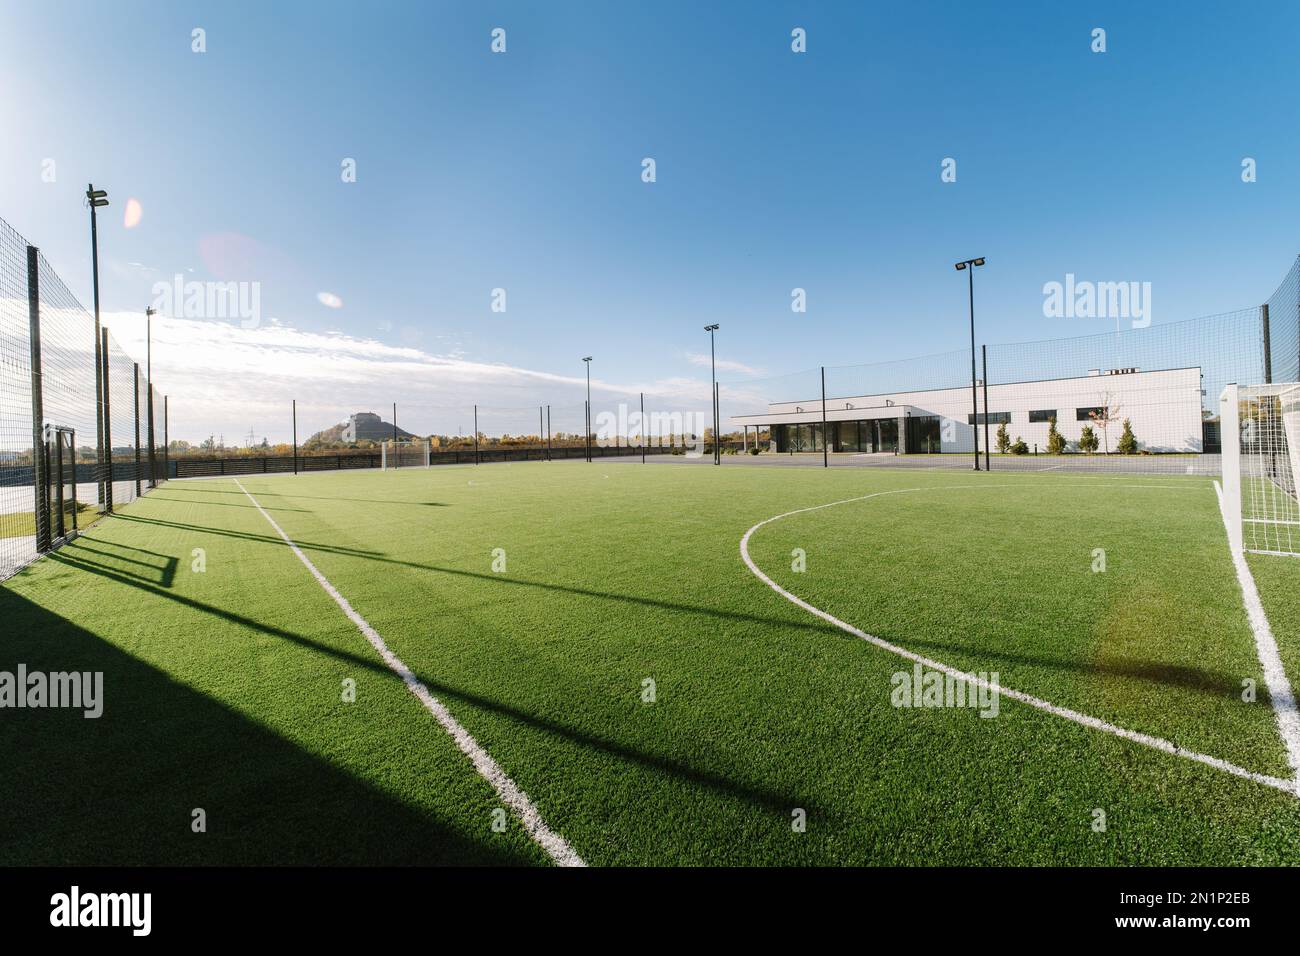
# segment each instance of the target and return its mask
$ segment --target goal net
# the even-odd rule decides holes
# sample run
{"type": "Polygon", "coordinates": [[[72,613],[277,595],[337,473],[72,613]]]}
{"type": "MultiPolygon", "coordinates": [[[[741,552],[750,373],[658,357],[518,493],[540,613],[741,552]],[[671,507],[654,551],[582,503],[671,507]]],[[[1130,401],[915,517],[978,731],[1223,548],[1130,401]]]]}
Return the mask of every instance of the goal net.
{"type": "Polygon", "coordinates": [[[1296,487],[1300,472],[1300,383],[1244,386],[1228,385],[1221,398],[1225,505],[1231,534],[1236,524],[1234,546],[1242,550],[1267,554],[1300,555],[1300,496],[1296,487]]]}
{"type": "Polygon", "coordinates": [[[384,471],[397,468],[426,467],[430,466],[430,445],[427,440],[419,441],[395,442],[390,440],[384,442],[381,447],[381,466],[384,471]]]}

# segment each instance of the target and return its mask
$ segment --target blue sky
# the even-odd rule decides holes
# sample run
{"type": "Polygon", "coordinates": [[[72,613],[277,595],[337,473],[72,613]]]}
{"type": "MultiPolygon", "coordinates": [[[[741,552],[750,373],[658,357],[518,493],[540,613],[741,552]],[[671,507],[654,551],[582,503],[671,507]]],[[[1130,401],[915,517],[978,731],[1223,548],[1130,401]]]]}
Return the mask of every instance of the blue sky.
{"type": "Polygon", "coordinates": [[[280,404],[307,388],[326,420],[331,400],[386,406],[406,375],[444,378],[415,390],[415,403],[580,401],[581,356],[592,353],[598,389],[707,396],[706,323],[717,321],[724,379],[919,355],[964,347],[967,287],[951,262],[978,254],[990,261],[977,277],[979,338],[990,343],[1077,335],[1114,328],[1113,320],[1044,318],[1043,283],[1064,278],[1151,282],[1155,324],[1255,305],[1268,297],[1299,250],[1300,76],[1294,65],[1300,6],[1183,4],[951,3],[53,3],[11,6],[0,41],[0,215],[41,248],[85,305],[91,303],[84,184],[104,185],[114,198],[101,230],[103,310],[124,344],[159,278],[259,282],[265,337],[177,323],[161,330],[158,381],[175,396],[181,430],[277,433],[280,404]],[[348,389],[323,388],[321,377],[347,368],[348,389]],[[792,288],[807,289],[808,313],[790,312],[792,288]],[[808,53],[790,51],[792,28],[806,28],[808,53]],[[1258,182],[1241,182],[1242,157],[1257,159],[1258,182]],[[490,53],[492,28],[506,29],[506,54],[490,53]],[[127,198],[140,202],[139,225],[123,226],[127,198]],[[1107,30],[1107,52],[1090,52],[1092,28],[1107,30]],[[939,181],[944,157],[957,159],[957,182],[939,181]],[[343,158],[356,158],[357,183],[340,181],[343,158]],[[206,30],[207,53],[191,53],[192,28],[206,30]],[[657,183],[641,182],[642,158],[656,159],[657,183]],[[491,291],[506,288],[507,312],[491,312],[491,291]],[[42,161],[53,158],[58,179],[42,182],[42,161]],[[317,293],[338,295],[342,308],[323,306],[317,293]]]}

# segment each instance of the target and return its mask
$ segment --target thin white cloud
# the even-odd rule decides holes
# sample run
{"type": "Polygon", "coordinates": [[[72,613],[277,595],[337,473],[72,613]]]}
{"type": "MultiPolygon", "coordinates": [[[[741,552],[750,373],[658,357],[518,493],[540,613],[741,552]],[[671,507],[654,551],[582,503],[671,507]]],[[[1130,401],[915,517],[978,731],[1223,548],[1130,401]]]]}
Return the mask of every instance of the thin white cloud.
{"type": "MultiPolygon", "coordinates": [[[[716,368],[723,371],[731,371],[754,376],[764,375],[764,369],[750,366],[737,361],[725,359],[716,359],[716,368]]],[[[690,364],[706,368],[711,367],[712,359],[710,355],[705,353],[687,353],[686,358],[690,364]]]]}
{"type": "MultiPolygon", "coordinates": [[[[398,424],[416,433],[453,433],[471,428],[474,403],[480,404],[480,423],[495,422],[494,431],[536,432],[538,406],[551,405],[555,430],[577,430],[586,389],[586,378],[468,359],[454,346],[448,354],[433,354],[411,345],[396,345],[339,332],[317,332],[264,322],[259,328],[244,328],[237,323],[157,316],[153,319],[153,364],[158,388],[169,395],[172,437],[195,441],[215,433],[233,441],[252,432],[275,441],[289,439],[291,402],[297,399],[299,439],[344,420],[356,411],[374,411],[390,417],[392,403],[398,403],[398,424]]],[[[623,384],[592,378],[593,399],[598,408],[625,402],[635,408],[643,391],[648,409],[707,409],[710,383],[692,378],[657,379],[644,384],[623,384]]],[[[134,358],[144,359],[144,319],[137,313],[109,313],[103,317],[115,341],[134,358]]]]}

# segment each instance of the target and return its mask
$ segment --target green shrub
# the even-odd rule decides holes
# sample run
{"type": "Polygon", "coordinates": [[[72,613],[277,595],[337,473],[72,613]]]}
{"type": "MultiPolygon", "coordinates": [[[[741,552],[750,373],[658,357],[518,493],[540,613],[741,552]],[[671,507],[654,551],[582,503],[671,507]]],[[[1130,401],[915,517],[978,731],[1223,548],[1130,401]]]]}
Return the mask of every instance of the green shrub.
{"type": "Polygon", "coordinates": [[[1080,451],[1088,453],[1092,453],[1096,452],[1099,446],[1099,441],[1097,436],[1091,425],[1085,425],[1082,430],[1078,443],[1080,451]]]}
{"type": "Polygon", "coordinates": [[[1006,454],[1010,451],[1011,444],[1005,423],[1001,423],[998,428],[996,434],[996,447],[1000,454],[1006,454]]]}
{"type": "Polygon", "coordinates": [[[1028,444],[1018,435],[1016,441],[1010,445],[1010,453],[1014,455],[1028,455],[1029,451],[1028,444]]]}
{"type": "Polygon", "coordinates": [[[1049,430],[1047,442],[1047,454],[1059,455],[1064,452],[1066,444],[1065,440],[1058,430],[1056,416],[1049,417],[1049,430]]]}
{"type": "Polygon", "coordinates": [[[1120,454],[1131,455],[1138,453],[1138,445],[1137,440],[1132,430],[1130,419],[1126,418],[1123,421],[1123,431],[1118,443],[1117,449],[1120,454]]]}
{"type": "Polygon", "coordinates": [[[750,455],[757,455],[761,453],[761,449],[757,445],[750,447],[749,452],[750,455]]]}

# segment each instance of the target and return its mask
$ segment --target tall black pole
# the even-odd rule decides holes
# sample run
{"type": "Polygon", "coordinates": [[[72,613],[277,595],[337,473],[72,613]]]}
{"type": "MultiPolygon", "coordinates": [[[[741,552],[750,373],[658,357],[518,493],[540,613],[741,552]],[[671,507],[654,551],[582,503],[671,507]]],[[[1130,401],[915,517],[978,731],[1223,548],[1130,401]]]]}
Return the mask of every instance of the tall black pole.
{"type": "Polygon", "coordinates": [[[971,345],[972,383],[972,398],[973,408],[972,431],[975,455],[974,470],[980,470],[979,455],[978,430],[979,423],[977,393],[977,377],[975,351],[975,340],[973,302],[973,274],[974,264],[967,265],[969,292],[971,345]]]}
{"type": "MultiPolygon", "coordinates": [[[[393,423],[392,421],[393,429],[393,440],[394,446],[397,446],[398,437],[396,403],[393,403],[392,407],[393,423]]],[[[394,453],[396,453],[396,447],[394,448],[394,453]]]]}
{"type": "Polygon", "coordinates": [[[991,471],[990,454],[991,446],[989,436],[989,416],[988,385],[987,350],[987,345],[981,345],[983,372],[983,384],[985,419],[984,423],[985,441],[985,471],[991,471]]]}
{"type": "Polygon", "coordinates": [[[298,449],[296,435],[296,398],[292,402],[292,425],[293,457],[293,474],[298,474],[298,449]]]}
{"type": "Polygon", "coordinates": [[[87,194],[90,209],[92,248],[92,275],[94,318],[94,345],[95,367],[97,460],[96,465],[99,501],[106,502],[104,490],[103,401],[101,330],[97,240],[97,199],[92,195],[95,191],[93,185],[88,183],[87,194]]]}
{"type": "Polygon", "coordinates": [[[103,391],[103,437],[107,459],[107,469],[103,499],[106,513],[111,514],[113,510],[111,412],[111,397],[108,342],[108,329],[100,329],[102,344],[101,353],[103,357],[102,375],[103,391]]]}
{"type": "Polygon", "coordinates": [[[828,467],[828,445],[829,433],[826,414],[825,371],[824,365],[821,369],[822,420],[823,428],[822,437],[824,460],[824,467],[828,467]]]}
{"type": "Polygon", "coordinates": [[[149,479],[149,488],[155,488],[157,484],[155,422],[153,397],[154,389],[151,367],[151,318],[155,311],[152,307],[147,307],[145,311],[146,319],[146,372],[147,392],[146,396],[149,479]]]}
{"type": "Polygon", "coordinates": [[[43,385],[39,296],[39,250],[29,245],[27,249],[27,268],[29,311],[29,339],[31,382],[31,392],[34,486],[34,527],[37,551],[41,553],[48,551],[52,544],[49,504],[49,486],[50,480],[44,428],[43,385]]]}
{"type": "Polygon", "coordinates": [[[169,466],[168,409],[168,403],[169,395],[163,394],[163,436],[162,447],[163,477],[165,481],[170,477],[169,470],[169,466]]]}
{"type": "Polygon", "coordinates": [[[543,419],[543,407],[539,405],[539,431],[538,435],[539,443],[539,450],[542,445],[543,439],[544,424],[543,419]]]}
{"type": "Polygon", "coordinates": [[[480,464],[479,438],[479,431],[477,421],[477,406],[475,403],[473,413],[474,431],[475,464],[480,464]]]}
{"type": "Polygon", "coordinates": [[[586,358],[584,362],[586,369],[587,397],[585,411],[585,423],[586,433],[585,437],[586,455],[586,461],[592,462],[591,423],[591,399],[590,376],[590,358],[586,358]]]}
{"type": "Polygon", "coordinates": [[[140,497],[142,493],[141,482],[140,425],[140,417],[139,388],[140,376],[138,363],[133,363],[134,431],[135,475],[135,497],[140,497]]]}
{"type": "Polygon", "coordinates": [[[720,437],[719,433],[718,394],[716,375],[716,362],[714,330],[710,329],[711,351],[711,376],[713,399],[714,460],[716,465],[720,465],[720,437]]]}
{"type": "Polygon", "coordinates": [[[552,459],[551,442],[550,408],[549,403],[546,407],[546,458],[548,462],[552,459]]]}
{"type": "Polygon", "coordinates": [[[646,459],[646,449],[645,445],[646,439],[645,424],[644,401],[644,392],[640,393],[640,409],[641,413],[640,428],[640,441],[642,462],[645,463],[646,459]]]}

